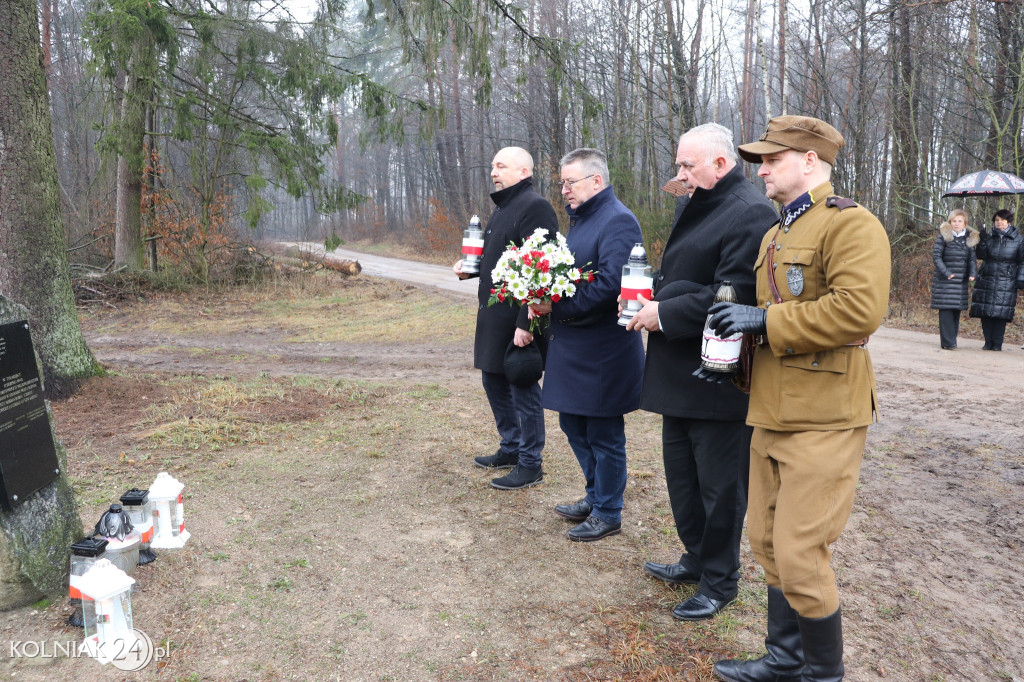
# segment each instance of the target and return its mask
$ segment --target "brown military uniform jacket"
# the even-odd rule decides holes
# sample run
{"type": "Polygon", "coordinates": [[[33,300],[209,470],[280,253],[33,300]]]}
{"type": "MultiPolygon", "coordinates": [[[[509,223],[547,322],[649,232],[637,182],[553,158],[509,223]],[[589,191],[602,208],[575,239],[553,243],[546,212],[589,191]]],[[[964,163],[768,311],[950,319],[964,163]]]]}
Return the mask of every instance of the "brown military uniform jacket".
{"type": "Polygon", "coordinates": [[[767,309],[767,343],[755,348],[747,424],[777,431],[833,431],[865,426],[872,423],[877,403],[873,370],[867,348],[854,344],[876,331],[888,309],[891,262],[889,241],[883,225],[867,210],[847,200],[836,201],[830,182],[811,190],[813,205],[787,228],[772,228],[763,238],[755,267],[757,303],[767,309]],[[767,250],[774,235],[776,245],[774,279],[783,303],[774,305],[768,281],[767,250]]]}

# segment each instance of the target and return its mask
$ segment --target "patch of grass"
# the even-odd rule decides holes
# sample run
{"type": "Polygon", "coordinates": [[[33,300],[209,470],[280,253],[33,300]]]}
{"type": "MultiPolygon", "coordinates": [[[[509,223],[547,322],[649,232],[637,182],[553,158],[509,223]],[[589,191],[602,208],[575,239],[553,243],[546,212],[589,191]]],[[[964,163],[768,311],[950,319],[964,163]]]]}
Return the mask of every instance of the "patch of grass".
{"type": "Polygon", "coordinates": [[[49,598],[44,597],[31,605],[31,608],[37,610],[43,610],[49,607],[53,603],[49,598]]]}
{"type": "Polygon", "coordinates": [[[308,568],[309,564],[308,560],[304,558],[298,558],[289,561],[285,565],[286,568],[308,568]]]}
{"type": "Polygon", "coordinates": [[[283,576],[276,578],[267,586],[276,591],[283,591],[290,592],[293,585],[293,583],[290,578],[283,576]]]}
{"type": "Polygon", "coordinates": [[[205,419],[186,419],[172,422],[157,429],[150,434],[149,438],[155,449],[171,445],[188,450],[197,451],[204,449],[216,452],[227,446],[248,445],[267,442],[260,429],[254,429],[252,424],[240,422],[205,419]]]}
{"type": "Polygon", "coordinates": [[[435,340],[455,340],[472,336],[477,306],[468,303],[451,301],[403,283],[362,276],[358,280],[334,282],[336,286],[320,286],[318,291],[311,292],[305,287],[294,289],[282,287],[242,295],[244,310],[233,309],[226,315],[215,297],[201,313],[182,314],[181,306],[170,303],[151,304],[156,309],[143,324],[143,331],[173,331],[178,334],[195,337],[239,333],[257,326],[272,326],[293,332],[290,342],[400,343],[409,338],[422,338],[428,334],[435,340]],[[162,312],[173,313],[175,320],[169,320],[162,312]]]}
{"type": "Polygon", "coordinates": [[[209,555],[209,558],[213,561],[218,563],[225,561],[229,558],[227,554],[222,552],[218,552],[209,555]]]}
{"type": "Polygon", "coordinates": [[[340,617],[343,622],[346,622],[354,626],[358,626],[369,620],[369,616],[361,610],[359,610],[354,612],[343,614],[340,617]]]}
{"type": "Polygon", "coordinates": [[[417,385],[406,394],[417,400],[429,400],[449,397],[451,393],[448,389],[437,384],[431,384],[427,385],[417,385]]]}

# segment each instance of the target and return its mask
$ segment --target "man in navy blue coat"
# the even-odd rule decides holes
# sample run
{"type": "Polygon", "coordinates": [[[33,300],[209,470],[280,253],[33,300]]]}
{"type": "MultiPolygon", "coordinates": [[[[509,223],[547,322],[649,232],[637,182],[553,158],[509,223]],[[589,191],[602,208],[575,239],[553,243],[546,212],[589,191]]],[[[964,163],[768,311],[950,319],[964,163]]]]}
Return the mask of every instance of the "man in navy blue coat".
{"type": "MultiPolygon", "coordinates": [[[[504,373],[503,359],[510,342],[522,347],[534,342],[534,336],[529,332],[528,308],[506,303],[487,306],[493,284],[491,272],[511,241],[518,246],[539,227],[557,233],[557,217],[551,204],[536,192],[532,187],[533,157],[519,146],[500,149],[492,161],[491,179],[496,190],[490,195],[496,207],[487,225],[479,270],[478,309],[474,350],[474,366],[481,370],[483,384],[501,440],[498,450],[492,455],[475,457],[475,465],[487,468],[513,468],[509,474],[493,479],[491,486],[501,489],[520,489],[542,482],[542,451],[545,441],[545,429],[540,386],[537,381],[523,387],[509,382],[504,373]]],[[[462,272],[462,259],[452,267],[462,280],[472,276],[462,272]]]]}
{"type": "Polygon", "coordinates": [[[685,133],[679,140],[676,162],[679,168],[677,179],[692,193],[674,222],[655,281],[654,300],[645,303],[628,328],[649,330],[642,408],[663,415],[663,455],[669,496],[678,535],[686,550],[677,563],[645,563],[646,572],[668,583],[699,584],[699,592],[675,607],[672,615],[683,620],[710,619],[736,597],[739,577],[739,547],[747,500],[746,493],[752,428],[745,425],[749,397],[729,383],[710,383],[691,375],[700,365],[701,340],[708,312],[720,283],[730,281],[742,303],[754,303],[754,265],[762,237],[778,218],[773,206],[741,173],[731,131],[718,124],[704,124],[685,133]]]}
{"type": "Polygon", "coordinates": [[[543,407],[559,412],[559,423],[582,469],[585,479],[586,496],[575,503],[555,506],[555,513],[580,523],[567,532],[572,541],[594,541],[621,532],[621,513],[626,480],[626,453],[623,415],[639,408],[644,356],[641,338],[617,324],[617,298],[620,292],[621,271],[634,244],[643,242],[638,219],[616,197],[608,181],[609,175],[605,155],[599,150],[584,148],[572,151],[561,160],[561,191],[568,203],[569,229],[566,240],[579,268],[597,270],[594,281],[580,284],[574,296],[548,305],[531,306],[536,314],[551,314],[543,393],[543,407]]]}

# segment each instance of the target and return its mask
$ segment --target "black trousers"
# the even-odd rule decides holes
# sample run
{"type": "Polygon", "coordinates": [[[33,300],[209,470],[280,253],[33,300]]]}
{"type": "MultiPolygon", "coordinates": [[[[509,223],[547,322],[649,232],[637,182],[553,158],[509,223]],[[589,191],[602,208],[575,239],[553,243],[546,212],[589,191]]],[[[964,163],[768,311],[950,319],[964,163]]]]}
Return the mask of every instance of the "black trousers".
{"type": "Polygon", "coordinates": [[[957,339],[961,315],[961,310],[955,309],[939,309],[939,318],[940,342],[941,348],[955,348],[957,345],[957,339]]]}
{"type": "Polygon", "coordinates": [[[720,421],[696,420],[665,416],[663,422],[663,454],[668,492],[678,535],[686,550],[680,559],[681,564],[701,575],[700,592],[712,598],[722,600],[732,599],[737,594],[739,574],[739,548],[744,517],[746,512],[752,428],[741,421],[720,421]]]}
{"type": "Polygon", "coordinates": [[[999,319],[987,317],[980,317],[985,343],[985,347],[996,350],[1002,349],[1007,321],[999,319]]]}

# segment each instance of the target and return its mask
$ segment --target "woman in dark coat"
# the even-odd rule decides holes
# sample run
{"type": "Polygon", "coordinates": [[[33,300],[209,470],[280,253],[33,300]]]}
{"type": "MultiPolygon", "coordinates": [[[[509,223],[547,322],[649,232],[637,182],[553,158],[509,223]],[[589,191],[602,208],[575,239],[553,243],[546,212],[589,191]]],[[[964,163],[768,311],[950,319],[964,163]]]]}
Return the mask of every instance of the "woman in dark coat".
{"type": "Polygon", "coordinates": [[[1006,324],[1013,320],[1018,288],[1024,288],[1024,238],[1012,223],[1014,216],[1012,212],[1002,209],[994,213],[993,220],[995,228],[992,232],[982,231],[976,250],[977,257],[983,260],[975,287],[969,316],[981,319],[985,341],[984,350],[1001,351],[1006,324]]]}
{"type": "Polygon", "coordinates": [[[968,282],[973,282],[977,275],[977,264],[975,248],[980,239],[978,231],[968,226],[968,214],[962,209],[955,209],[949,214],[948,221],[940,225],[940,234],[933,245],[933,260],[935,265],[931,295],[931,307],[939,311],[940,344],[943,349],[952,350],[956,348],[961,311],[968,309],[968,282]]]}

